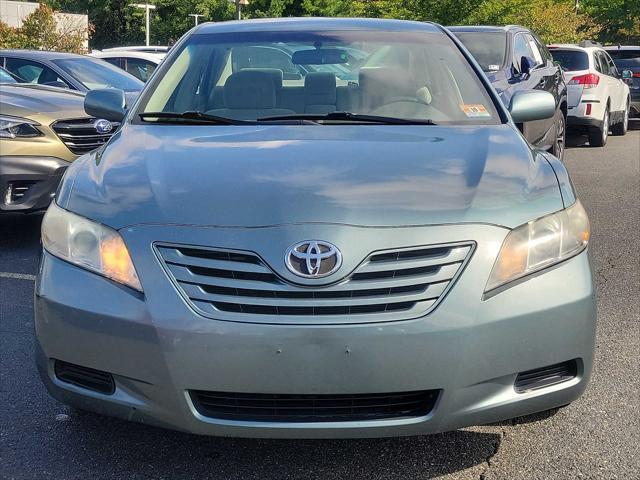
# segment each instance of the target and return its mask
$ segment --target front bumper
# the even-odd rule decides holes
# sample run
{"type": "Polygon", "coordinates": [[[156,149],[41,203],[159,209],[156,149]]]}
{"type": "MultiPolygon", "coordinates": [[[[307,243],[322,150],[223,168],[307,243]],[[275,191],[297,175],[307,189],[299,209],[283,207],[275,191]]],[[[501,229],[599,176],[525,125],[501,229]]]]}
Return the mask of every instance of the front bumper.
{"type": "MultiPolygon", "coordinates": [[[[377,237],[395,235],[394,243],[428,230],[430,243],[475,238],[479,246],[459,279],[439,307],[428,315],[414,320],[380,323],[329,325],[274,325],[213,320],[196,315],[175,290],[151,251],[149,239],[130,230],[123,232],[146,290],[144,296],[44,253],[36,289],[36,323],[38,363],[42,378],[50,393],[64,403],[126,419],[199,434],[227,436],[293,438],[368,437],[428,434],[497,421],[565,405],[579,397],[587,386],[592,366],[596,319],[594,291],[587,252],[483,301],[482,292],[497,250],[507,231],[501,228],[488,226],[417,227],[411,232],[384,232],[377,237]],[[352,422],[318,422],[298,423],[227,420],[205,417],[197,412],[187,394],[188,389],[227,392],[294,394],[327,394],[400,392],[439,389],[438,402],[427,416],[352,422]],[[115,393],[108,396],[59,381],[54,372],[53,359],[113,373],[116,385],[115,393]],[[516,393],[514,385],[517,373],[571,360],[578,360],[577,377],[563,383],[526,393],[516,393]]],[[[162,240],[187,240],[189,236],[176,233],[162,240]]],[[[311,239],[319,227],[304,226],[311,239]]],[[[243,234],[231,235],[241,243],[243,234]]]]}
{"type": "Polygon", "coordinates": [[[55,157],[6,155],[1,155],[0,160],[0,212],[7,212],[16,211],[25,212],[46,209],[54,196],[63,174],[70,163],[55,157]]]}

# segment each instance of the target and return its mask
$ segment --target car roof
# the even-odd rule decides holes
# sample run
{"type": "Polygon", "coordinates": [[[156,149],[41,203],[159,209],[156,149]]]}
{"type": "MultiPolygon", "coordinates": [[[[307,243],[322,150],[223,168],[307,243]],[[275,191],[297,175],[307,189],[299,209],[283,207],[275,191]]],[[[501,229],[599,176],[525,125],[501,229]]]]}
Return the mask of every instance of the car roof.
{"type": "Polygon", "coordinates": [[[585,47],[574,44],[550,44],[546,46],[550,50],[556,50],[561,49],[570,50],[583,51],[588,52],[598,50],[603,50],[603,47],[597,46],[589,46],[585,47]]]}
{"type": "Polygon", "coordinates": [[[113,47],[102,49],[102,51],[107,52],[126,51],[130,52],[153,53],[165,53],[169,51],[169,46],[151,45],[149,46],[127,46],[113,47]]]}
{"type": "Polygon", "coordinates": [[[526,28],[518,25],[495,26],[461,25],[454,25],[445,27],[453,32],[490,32],[494,33],[505,32],[517,32],[522,31],[527,32],[531,31],[526,28]]]}
{"type": "Polygon", "coordinates": [[[134,58],[138,59],[147,60],[158,63],[166,56],[166,53],[152,53],[129,50],[112,50],[106,51],[94,50],[89,56],[100,58],[134,58]]]}
{"type": "Polygon", "coordinates": [[[606,50],[619,50],[623,51],[628,50],[632,51],[633,50],[640,50],[640,46],[619,45],[616,45],[612,46],[608,46],[602,47],[606,50]]]}
{"type": "Polygon", "coordinates": [[[35,50],[17,49],[0,49],[0,56],[6,55],[19,57],[34,60],[41,60],[39,61],[65,58],[86,58],[85,55],[76,54],[64,52],[35,50]]]}
{"type": "Polygon", "coordinates": [[[250,20],[219,22],[208,22],[200,24],[192,30],[193,34],[228,33],[235,33],[259,31],[280,31],[284,28],[307,31],[314,30],[367,30],[390,31],[419,31],[435,33],[443,33],[441,26],[428,22],[423,22],[387,19],[341,18],[329,18],[308,17],[302,18],[254,19],[250,20]]]}

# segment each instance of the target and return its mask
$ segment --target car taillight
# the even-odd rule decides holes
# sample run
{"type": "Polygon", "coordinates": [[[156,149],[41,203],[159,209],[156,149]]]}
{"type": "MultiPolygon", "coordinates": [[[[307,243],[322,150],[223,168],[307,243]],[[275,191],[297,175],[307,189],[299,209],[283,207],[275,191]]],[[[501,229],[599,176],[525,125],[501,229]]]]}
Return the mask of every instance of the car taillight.
{"type": "Polygon", "coordinates": [[[640,72],[635,72],[634,74],[633,72],[633,77],[638,78],[640,78],[640,72]]]}
{"type": "Polygon", "coordinates": [[[591,73],[588,74],[580,75],[574,77],[569,81],[568,85],[582,85],[584,89],[590,88],[594,88],[598,85],[600,78],[598,75],[591,73]]]}

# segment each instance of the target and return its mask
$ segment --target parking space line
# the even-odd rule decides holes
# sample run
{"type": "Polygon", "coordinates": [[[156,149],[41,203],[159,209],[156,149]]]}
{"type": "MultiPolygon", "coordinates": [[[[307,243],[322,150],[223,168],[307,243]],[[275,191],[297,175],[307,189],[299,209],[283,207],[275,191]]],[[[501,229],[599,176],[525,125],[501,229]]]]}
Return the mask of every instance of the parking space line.
{"type": "Polygon", "coordinates": [[[15,279],[26,280],[35,281],[36,277],[35,275],[7,272],[0,272],[0,278],[6,278],[15,279]]]}

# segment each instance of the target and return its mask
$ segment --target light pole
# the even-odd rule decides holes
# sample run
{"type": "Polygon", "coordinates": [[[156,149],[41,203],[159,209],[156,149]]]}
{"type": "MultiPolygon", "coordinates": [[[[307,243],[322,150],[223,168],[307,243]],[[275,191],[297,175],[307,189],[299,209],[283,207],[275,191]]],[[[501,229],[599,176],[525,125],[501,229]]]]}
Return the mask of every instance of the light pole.
{"type": "Polygon", "coordinates": [[[249,0],[228,0],[231,2],[235,4],[235,16],[236,20],[241,20],[241,11],[242,5],[247,5],[249,4],[249,0]]]}
{"type": "Polygon", "coordinates": [[[206,15],[200,14],[189,14],[189,16],[194,17],[195,25],[196,26],[198,25],[200,16],[201,17],[203,17],[206,15]]]}
{"type": "Polygon", "coordinates": [[[148,3],[143,4],[132,4],[132,6],[136,8],[140,8],[145,10],[146,24],[145,32],[146,34],[146,46],[150,46],[150,10],[156,9],[156,6],[148,3]]]}

